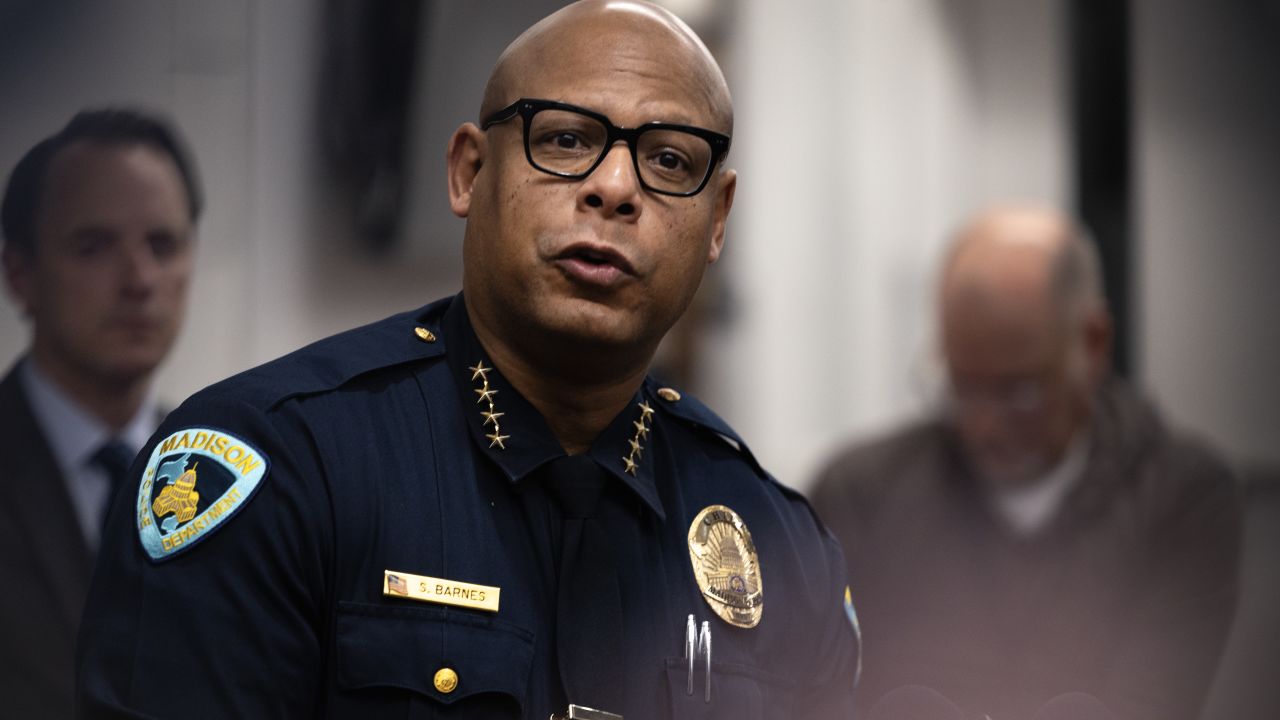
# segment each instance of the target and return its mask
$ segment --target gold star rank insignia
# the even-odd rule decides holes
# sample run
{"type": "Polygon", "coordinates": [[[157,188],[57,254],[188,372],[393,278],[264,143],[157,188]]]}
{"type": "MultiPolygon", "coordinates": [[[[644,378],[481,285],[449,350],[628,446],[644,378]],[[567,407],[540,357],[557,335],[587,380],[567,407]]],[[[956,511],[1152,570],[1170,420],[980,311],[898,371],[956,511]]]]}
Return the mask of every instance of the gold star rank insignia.
{"type": "Polygon", "coordinates": [[[494,398],[499,391],[491,387],[486,374],[494,368],[484,366],[483,361],[478,361],[476,365],[468,368],[472,372],[471,381],[480,381],[480,387],[473,390],[477,395],[477,404],[487,404],[487,408],[480,411],[482,418],[482,429],[492,425],[493,432],[484,436],[490,441],[489,448],[496,447],[501,450],[505,450],[505,442],[511,436],[502,434],[499,419],[505,414],[496,410],[494,398]]]}
{"type": "Polygon", "coordinates": [[[487,372],[493,369],[485,367],[482,361],[476,364],[476,366],[467,368],[472,371],[471,381],[474,381],[478,379],[487,379],[487,372]]]}
{"type": "Polygon", "coordinates": [[[633,476],[637,476],[638,468],[638,462],[642,454],[643,448],[640,440],[646,437],[650,428],[647,423],[652,415],[653,409],[643,400],[638,406],[641,411],[640,419],[632,422],[637,432],[628,440],[630,448],[629,454],[623,457],[624,471],[633,476]]]}

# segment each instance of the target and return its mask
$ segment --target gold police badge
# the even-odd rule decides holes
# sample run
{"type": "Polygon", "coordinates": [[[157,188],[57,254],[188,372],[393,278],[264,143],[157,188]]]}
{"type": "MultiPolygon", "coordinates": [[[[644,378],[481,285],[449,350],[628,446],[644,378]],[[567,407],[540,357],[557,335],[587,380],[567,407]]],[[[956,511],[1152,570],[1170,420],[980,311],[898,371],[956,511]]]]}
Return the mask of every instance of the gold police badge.
{"type": "Polygon", "coordinates": [[[701,510],[692,522],[688,534],[689,552],[694,575],[705,600],[717,615],[727,622],[738,627],[751,628],[759,624],[763,610],[762,580],[757,553],[749,531],[740,516],[734,510],[722,505],[712,505],[701,510]]]}

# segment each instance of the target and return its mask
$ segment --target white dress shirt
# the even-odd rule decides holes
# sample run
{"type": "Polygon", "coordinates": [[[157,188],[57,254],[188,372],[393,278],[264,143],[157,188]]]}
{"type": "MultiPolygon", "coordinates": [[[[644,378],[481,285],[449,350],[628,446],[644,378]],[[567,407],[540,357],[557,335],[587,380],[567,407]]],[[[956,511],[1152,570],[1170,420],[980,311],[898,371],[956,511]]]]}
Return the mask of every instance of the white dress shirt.
{"type": "Polygon", "coordinates": [[[121,431],[113,435],[107,426],[75,402],[41,371],[31,357],[22,359],[19,375],[31,409],[63,477],[90,553],[96,553],[101,530],[100,525],[109,498],[110,478],[105,470],[92,462],[93,456],[108,439],[114,437],[136,454],[158,426],[159,417],[154,397],[149,394],[134,416],[121,431]]]}

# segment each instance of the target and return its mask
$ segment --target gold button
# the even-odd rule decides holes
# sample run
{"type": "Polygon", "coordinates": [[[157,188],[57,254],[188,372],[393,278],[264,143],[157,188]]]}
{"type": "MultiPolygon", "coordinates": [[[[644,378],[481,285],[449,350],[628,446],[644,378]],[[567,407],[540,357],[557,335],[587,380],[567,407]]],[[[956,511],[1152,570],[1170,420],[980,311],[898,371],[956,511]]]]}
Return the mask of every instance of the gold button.
{"type": "Polygon", "coordinates": [[[418,327],[414,329],[417,337],[425,342],[432,343],[436,341],[436,336],[429,330],[423,327],[418,327]]]}
{"type": "Polygon", "coordinates": [[[452,692],[456,689],[458,682],[458,677],[455,671],[447,666],[438,670],[434,676],[434,686],[441,693],[448,694],[452,692]]]}
{"type": "Polygon", "coordinates": [[[659,397],[669,402],[675,402],[681,400],[681,394],[677,391],[668,387],[664,387],[657,390],[659,397]]]}

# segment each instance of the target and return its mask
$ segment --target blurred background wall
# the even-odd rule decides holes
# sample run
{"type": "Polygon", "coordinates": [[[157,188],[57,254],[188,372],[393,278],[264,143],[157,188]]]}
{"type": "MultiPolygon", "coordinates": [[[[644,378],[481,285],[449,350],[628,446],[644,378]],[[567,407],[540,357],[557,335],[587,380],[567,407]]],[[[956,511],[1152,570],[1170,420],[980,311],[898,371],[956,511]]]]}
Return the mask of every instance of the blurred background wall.
{"type": "MultiPolygon", "coordinates": [[[[1071,7],[1063,0],[669,0],[703,33],[725,67],[738,107],[732,162],[742,175],[726,249],[664,366],[740,428],[764,463],[785,481],[804,488],[817,464],[842,440],[887,429],[927,407],[933,385],[932,284],[946,234],[980,204],[1007,198],[1073,206],[1078,200],[1072,84],[1071,7]]],[[[459,287],[461,222],[448,213],[443,180],[444,144],[456,124],[474,118],[487,71],[507,40],[559,2],[502,0],[355,3],[290,0],[0,0],[0,166],[6,174],[23,151],[85,105],[140,103],[166,110],[178,121],[197,154],[208,196],[189,323],[158,384],[171,404],[205,384],[328,334],[427,302],[459,287]],[[326,134],[362,80],[338,82],[334,54],[360,7],[409,7],[416,32],[398,147],[400,211],[390,234],[370,239],[359,223],[368,203],[333,171],[326,134]]],[[[1126,337],[1134,379],[1151,390],[1175,421],[1213,439],[1238,465],[1280,464],[1280,341],[1277,234],[1280,8],[1271,0],[1211,4],[1188,0],[1131,0],[1129,17],[1131,262],[1123,291],[1133,319],[1126,337]]],[[[0,307],[0,363],[9,363],[26,343],[26,329],[11,302],[0,307]]]]}
{"type": "Polygon", "coordinates": [[[1280,1],[1242,0],[1225,3],[1141,0],[1135,2],[1136,139],[1136,267],[1138,378],[1153,390],[1172,419],[1212,437],[1239,464],[1280,466],[1280,266],[1280,63],[1280,1]]]}

